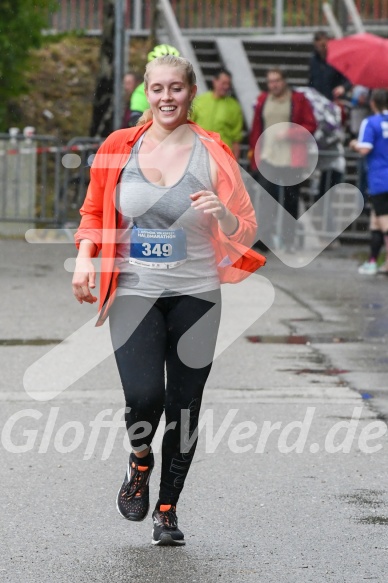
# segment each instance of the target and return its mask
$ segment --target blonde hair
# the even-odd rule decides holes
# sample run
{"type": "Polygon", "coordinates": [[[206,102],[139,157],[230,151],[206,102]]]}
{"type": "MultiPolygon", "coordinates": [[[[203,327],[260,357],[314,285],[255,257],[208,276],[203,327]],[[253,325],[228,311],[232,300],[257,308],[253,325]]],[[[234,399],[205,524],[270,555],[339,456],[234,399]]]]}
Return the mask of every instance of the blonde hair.
{"type": "MultiPolygon", "coordinates": [[[[187,59],[173,55],[166,55],[152,60],[146,66],[144,77],[144,85],[145,89],[148,89],[149,77],[153,69],[159,66],[167,66],[179,68],[183,71],[187,82],[191,89],[196,83],[196,76],[192,64],[187,59]]],[[[151,109],[146,109],[136,124],[138,126],[143,125],[153,119],[153,115],[151,109]]],[[[192,104],[189,105],[188,118],[192,111],[192,104]]]]}

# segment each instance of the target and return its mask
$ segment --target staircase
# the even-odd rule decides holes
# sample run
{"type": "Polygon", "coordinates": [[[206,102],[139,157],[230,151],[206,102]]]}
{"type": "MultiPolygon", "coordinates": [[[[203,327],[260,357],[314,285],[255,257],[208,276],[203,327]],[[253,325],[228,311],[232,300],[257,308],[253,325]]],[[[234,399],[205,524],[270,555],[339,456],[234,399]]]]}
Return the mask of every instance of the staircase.
{"type": "Polygon", "coordinates": [[[191,44],[196,55],[209,90],[212,87],[211,82],[214,72],[221,67],[225,66],[221,59],[217,46],[216,41],[212,39],[208,39],[200,40],[196,39],[191,41],[191,44]]]}
{"type": "Polygon", "coordinates": [[[269,68],[276,67],[280,67],[286,71],[288,80],[290,85],[299,86],[307,85],[308,81],[309,62],[313,49],[311,39],[301,40],[296,40],[284,39],[274,40],[266,37],[265,39],[254,41],[243,39],[243,45],[251,65],[257,83],[262,89],[265,85],[266,72],[269,68]]]}
{"type": "MultiPolygon", "coordinates": [[[[266,72],[270,67],[280,67],[285,69],[291,85],[306,85],[308,81],[309,60],[312,53],[312,44],[311,39],[293,41],[288,38],[276,40],[266,37],[259,40],[247,40],[247,37],[241,37],[241,41],[251,66],[256,82],[260,87],[264,87],[266,72]]],[[[217,40],[213,38],[192,38],[191,43],[209,87],[212,74],[216,69],[222,66],[229,68],[227,58],[223,60],[217,47],[217,40]]]]}

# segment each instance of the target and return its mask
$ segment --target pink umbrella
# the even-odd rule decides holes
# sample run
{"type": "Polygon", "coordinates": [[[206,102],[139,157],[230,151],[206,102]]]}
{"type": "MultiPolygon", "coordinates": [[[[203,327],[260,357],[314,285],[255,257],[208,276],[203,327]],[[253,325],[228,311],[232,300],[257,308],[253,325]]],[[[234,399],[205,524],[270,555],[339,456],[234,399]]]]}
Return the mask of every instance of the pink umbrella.
{"type": "Polygon", "coordinates": [[[327,62],[343,74],[352,84],[359,84],[371,88],[388,88],[388,40],[369,33],[360,33],[340,39],[332,40],[328,42],[327,62]]]}

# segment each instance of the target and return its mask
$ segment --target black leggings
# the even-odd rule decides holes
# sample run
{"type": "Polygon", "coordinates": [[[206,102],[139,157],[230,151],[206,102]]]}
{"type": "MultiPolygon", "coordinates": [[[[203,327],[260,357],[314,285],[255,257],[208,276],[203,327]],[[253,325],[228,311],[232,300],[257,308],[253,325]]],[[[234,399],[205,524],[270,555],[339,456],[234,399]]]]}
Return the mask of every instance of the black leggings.
{"type": "MultiPolygon", "coordinates": [[[[192,436],[197,427],[204,386],[211,369],[221,313],[221,300],[220,289],[192,296],[184,295],[156,299],[139,296],[121,296],[116,299],[110,311],[110,330],[116,360],[125,396],[126,406],[125,421],[132,447],[138,451],[150,445],[157,429],[163,409],[166,417],[166,428],[162,444],[162,467],[159,500],[167,504],[176,504],[192,461],[197,443],[196,435],[192,436]],[[181,410],[190,410],[189,427],[183,427],[181,441],[181,410]],[[187,435],[193,439],[187,442],[187,435]],[[190,330],[200,320],[199,325],[190,330]]],[[[188,417],[183,417],[184,426],[188,417]]]]}

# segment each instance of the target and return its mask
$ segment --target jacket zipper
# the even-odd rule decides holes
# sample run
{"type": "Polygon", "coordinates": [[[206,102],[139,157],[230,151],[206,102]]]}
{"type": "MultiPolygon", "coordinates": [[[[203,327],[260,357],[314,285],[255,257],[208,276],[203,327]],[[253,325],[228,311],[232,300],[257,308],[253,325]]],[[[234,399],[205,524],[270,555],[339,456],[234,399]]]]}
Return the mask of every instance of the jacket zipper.
{"type": "MultiPolygon", "coordinates": [[[[113,277],[113,271],[112,274],[106,295],[105,296],[101,311],[97,321],[97,323],[101,321],[105,321],[106,318],[103,318],[105,310],[104,310],[106,302],[110,295],[113,277]]],[[[132,147],[128,157],[121,169],[116,183],[116,188],[120,181],[122,174],[132,155],[133,148],[132,147]]],[[[117,228],[119,207],[118,202],[118,194],[116,190],[115,209],[115,229],[117,228]]]]}

